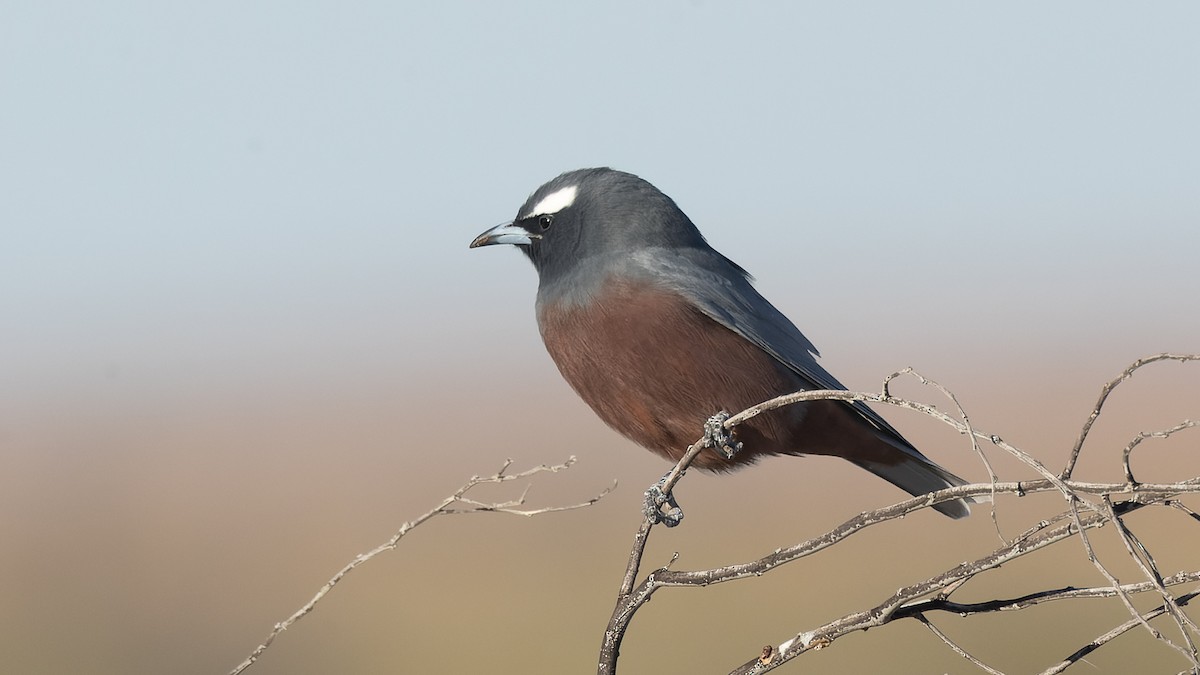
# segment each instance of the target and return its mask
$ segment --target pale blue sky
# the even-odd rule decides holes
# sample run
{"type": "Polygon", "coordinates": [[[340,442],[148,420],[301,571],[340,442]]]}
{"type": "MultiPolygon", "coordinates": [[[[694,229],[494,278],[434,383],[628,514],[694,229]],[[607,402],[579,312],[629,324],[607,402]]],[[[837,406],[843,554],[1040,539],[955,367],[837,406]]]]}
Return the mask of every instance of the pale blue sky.
{"type": "MultiPolygon", "coordinates": [[[[1150,316],[1122,353],[1181,347],[1200,334],[1195,259],[1200,243],[1200,10],[1195,3],[726,3],[673,1],[654,3],[154,3],[7,3],[0,13],[0,306],[4,319],[0,402],[13,403],[142,371],[163,385],[260,369],[266,378],[306,368],[423,368],[437,353],[468,349],[481,331],[512,344],[513,360],[540,358],[531,318],[533,272],[512,251],[468,251],[465,244],[483,228],[508,218],[536,185],[565,169],[605,164],[642,174],[676,198],[715,244],[758,276],[765,292],[823,348],[883,321],[918,319],[939,329],[960,302],[1029,343],[1111,338],[1117,315],[1150,316]]],[[[921,344],[929,330],[900,331],[921,344]]],[[[970,342],[982,335],[968,332],[947,339],[970,342]]]]}

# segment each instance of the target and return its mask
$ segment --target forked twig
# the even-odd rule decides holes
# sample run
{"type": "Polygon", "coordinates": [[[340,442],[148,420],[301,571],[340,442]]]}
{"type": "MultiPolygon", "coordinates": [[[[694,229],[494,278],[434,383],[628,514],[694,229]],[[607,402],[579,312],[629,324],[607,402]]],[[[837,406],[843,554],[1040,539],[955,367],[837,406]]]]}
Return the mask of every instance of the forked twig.
{"type": "Polygon", "coordinates": [[[561,464],[536,466],[514,474],[507,473],[514,460],[508,458],[496,473],[487,477],[474,476],[432,509],[405,523],[386,541],[367,552],[357,556],[338,571],[320,588],[312,598],[283,621],[276,624],[263,642],[241,663],[230,671],[230,675],[239,675],[257,661],[279,635],[312,611],[319,602],[349,573],[381,553],[395,549],[402,538],[415,528],[437,516],[493,512],[528,517],[549,513],[584,508],[597,502],[617,487],[615,483],[588,500],[576,504],[529,509],[523,509],[529,485],[516,500],[485,502],[466,497],[468,492],[481,484],[499,484],[528,478],[541,473],[556,473],[569,468],[577,461],[573,455],[561,464]],[[458,504],[467,508],[454,508],[458,504]]]}

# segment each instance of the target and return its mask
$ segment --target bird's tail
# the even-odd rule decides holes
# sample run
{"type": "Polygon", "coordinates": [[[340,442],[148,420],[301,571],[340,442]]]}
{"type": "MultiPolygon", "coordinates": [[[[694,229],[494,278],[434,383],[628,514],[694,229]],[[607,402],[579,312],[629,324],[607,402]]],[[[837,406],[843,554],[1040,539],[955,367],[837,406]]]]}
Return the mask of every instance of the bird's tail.
{"type": "MultiPolygon", "coordinates": [[[[909,493],[915,496],[946,488],[967,484],[968,482],[924,458],[906,454],[899,462],[888,463],[866,460],[850,460],[857,465],[877,475],[909,493]]],[[[975,500],[958,499],[937,504],[932,508],[954,519],[966,517],[970,514],[969,504],[975,500]]]]}

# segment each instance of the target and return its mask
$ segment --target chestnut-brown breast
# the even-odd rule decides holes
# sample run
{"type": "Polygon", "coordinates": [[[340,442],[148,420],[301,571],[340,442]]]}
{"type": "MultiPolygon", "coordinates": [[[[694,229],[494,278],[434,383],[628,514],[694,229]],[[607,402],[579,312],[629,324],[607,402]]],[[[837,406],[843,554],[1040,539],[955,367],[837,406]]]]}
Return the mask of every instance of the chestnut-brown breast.
{"type": "MultiPolygon", "coordinates": [[[[609,280],[588,303],[568,306],[550,304],[540,307],[538,319],[543,341],[566,381],[605,422],[628,438],[668,458],[676,459],[702,434],[704,419],[722,410],[734,413],[775,396],[805,388],[801,378],[764,351],[702,313],[679,295],[645,282],[609,280]]],[[[845,454],[848,436],[874,447],[879,441],[838,404],[822,402],[794,406],[765,414],[737,428],[736,436],[745,446],[732,462],[712,453],[703,453],[693,465],[712,470],[729,470],[768,454],[845,454]]]]}

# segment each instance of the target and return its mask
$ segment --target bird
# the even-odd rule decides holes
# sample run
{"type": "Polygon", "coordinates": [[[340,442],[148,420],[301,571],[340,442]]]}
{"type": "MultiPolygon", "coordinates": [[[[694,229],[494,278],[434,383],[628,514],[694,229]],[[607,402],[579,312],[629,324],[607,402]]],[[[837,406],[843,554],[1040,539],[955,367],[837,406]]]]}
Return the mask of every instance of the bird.
{"type": "MultiPolygon", "coordinates": [[[[698,436],[706,419],[721,411],[739,411],[778,396],[802,390],[847,389],[816,360],[820,353],[804,334],[753,287],[751,274],[713,248],[676,202],[643,178],[604,166],[567,171],[543,184],[528,197],[513,220],[488,229],[472,241],[469,246],[514,245],[530,259],[537,273],[536,317],[543,343],[564,379],[607,425],[637,444],[675,462],[698,436]]],[[[861,402],[816,400],[773,409],[733,428],[737,452],[703,452],[691,466],[724,474],[774,455],[824,455],[844,458],[915,496],[967,483],[923,455],[879,414],[861,402]]],[[[933,508],[954,519],[969,515],[967,499],[936,503],[933,508]]]]}

